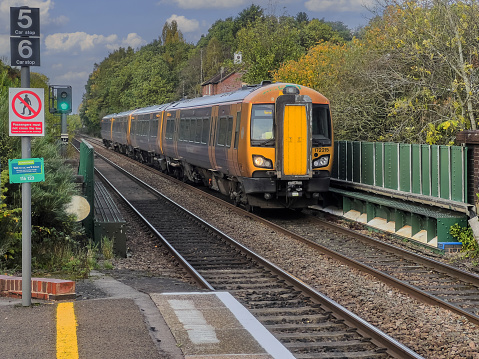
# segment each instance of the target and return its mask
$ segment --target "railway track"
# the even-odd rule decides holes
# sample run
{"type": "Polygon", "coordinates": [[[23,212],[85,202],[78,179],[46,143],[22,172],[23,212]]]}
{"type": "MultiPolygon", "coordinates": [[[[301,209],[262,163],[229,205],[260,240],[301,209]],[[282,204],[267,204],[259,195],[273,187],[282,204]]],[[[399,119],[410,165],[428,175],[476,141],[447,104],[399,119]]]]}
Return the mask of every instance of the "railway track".
{"type": "MultiPolygon", "coordinates": [[[[307,215],[295,213],[284,219],[278,219],[276,215],[264,218],[249,214],[248,215],[272,227],[276,231],[286,234],[308,245],[319,252],[334,258],[350,266],[372,275],[384,282],[426,303],[442,307],[465,317],[474,324],[479,324],[479,276],[469,273],[457,268],[397,246],[392,245],[324,220],[319,219],[311,214],[307,215]]],[[[101,141],[96,140],[98,145],[102,146],[101,141]]]]}
{"type": "Polygon", "coordinates": [[[271,331],[293,354],[297,358],[353,358],[418,358],[418,355],[318,292],[252,252],[189,212],[173,203],[145,184],[133,179],[132,175],[120,174],[119,169],[97,156],[95,164],[104,181],[116,189],[143,219],[149,223],[150,229],[171,246],[170,250],[187,266],[189,271],[204,288],[229,291],[249,309],[267,329],[271,331]]]}
{"type": "Polygon", "coordinates": [[[445,308],[463,316],[475,324],[479,324],[479,276],[391,244],[387,243],[309,215],[296,214],[293,219],[289,218],[284,220],[272,217],[268,219],[277,226],[277,230],[289,233],[299,240],[326,254],[344,262],[351,266],[373,275],[385,282],[424,302],[445,308]]]}

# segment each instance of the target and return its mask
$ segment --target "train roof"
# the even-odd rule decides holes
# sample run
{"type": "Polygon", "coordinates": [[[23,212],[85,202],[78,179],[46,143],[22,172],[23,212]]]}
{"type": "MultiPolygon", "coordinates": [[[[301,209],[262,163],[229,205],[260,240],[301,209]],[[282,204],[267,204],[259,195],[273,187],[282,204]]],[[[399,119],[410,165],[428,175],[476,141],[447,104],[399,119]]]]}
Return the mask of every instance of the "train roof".
{"type": "Polygon", "coordinates": [[[108,119],[114,117],[118,117],[130,115],[144,114],[162,111],[172,111],[180,109],[184,109],[200,107],[236,102],[244,100],[247,96],[260,89],[264,89],[268,86],[299,86],[294,84],[284,83],[277,83],[271,84],[269,81],[261,84],[252,86],[246,86],[236,91],[224,93],[216,95],[206,96],[191,99],[187,99],[160,105],[155,105],[110,115],[105,116],[104,119],[108,119]]]}
{"type": "Polygon", "coordinates": [[[190,99],[182,100],[174,103],[168,106],[167,110],[185,109],[192,107],[200,107],[212,105],[217,104],[235,102],[240,101],[256,90],[262,86],[257,84],[256,86],[246,87],[233,92],[229,92],[216,95],[206,96],[190,99]]]}

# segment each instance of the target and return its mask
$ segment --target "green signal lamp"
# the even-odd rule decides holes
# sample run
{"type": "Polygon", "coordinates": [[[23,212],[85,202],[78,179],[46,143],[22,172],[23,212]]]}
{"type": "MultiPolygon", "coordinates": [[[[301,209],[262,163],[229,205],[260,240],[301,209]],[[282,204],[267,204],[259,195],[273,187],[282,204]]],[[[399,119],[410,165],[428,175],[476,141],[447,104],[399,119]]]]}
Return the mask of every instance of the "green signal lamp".
{"type": "Polygon", "coordinates": [[[67,87],[67,88],[61,90],[60,95],[59,93],[57,104],[57,108],[58,112],[63,113],[70,113],[71,111],[71,103],[72,99],[71,98],[71,87],[67,87]]]}

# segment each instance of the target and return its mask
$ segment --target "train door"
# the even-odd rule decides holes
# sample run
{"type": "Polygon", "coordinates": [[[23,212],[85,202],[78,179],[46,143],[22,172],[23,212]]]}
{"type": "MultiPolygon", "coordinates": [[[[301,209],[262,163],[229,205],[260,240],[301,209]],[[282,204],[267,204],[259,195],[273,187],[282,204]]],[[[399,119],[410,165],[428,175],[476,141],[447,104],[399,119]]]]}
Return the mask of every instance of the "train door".
{"type": "Polygon", "coordinates": [[[241,104],[237,104],[232,106],[232,115],[234,115],[234,119],[233,123],[234,131],[232,141],[232,147],[231,145],[230,155],[232,174],[236,176],[240,176],[239,160],[238,155],[238,148],[240,132],[241,120],[241,104]]]}
{"type": "Polygon", "coordinates": [[[108,135],[108,138],[109,136],[111,142],[113,142],[113,136],[114,126],[115,118],[112,117],[111,119],[110,126],[110,131],[108,135]]]}
{"type": "Polygon", "coordinates": [[[164,116],[163,117],[164,112],[163,111],[155,115],[158,121],[157,136],[155,153],[163,154],[163,146],[164,130],[165,126],[163,122],[164,116]]]}
{"type": "Polygon", "coordinates": [[[218,111],[219,107],[217,106],[212,107],[210,126],[210,133],[208,145],[208,153],[210,161],[211,167],[211,169],[215,170],[219,169],[218,168],[216,161],[215,145],[216,141],[216,131],[217,127],[218,111]]]}
{"type": "Polygon", "coordinates": [[[276,152],[278,177],[285,179],[299,179],[312,177],[311,148],[312,144],[311,139],[311,102],[310,98],[305,96],[284,95],[277,98],[276,105],[276,114],[278,123],[277,130],[277,147],[276,152]]]}
{"type": "Polygon", "coordinates": [[[218,110],[217,123],[216,130],[215,153],[215,158],[218,169],[223,173],[229,174],[230,162],[228,156],[232,141],[232,129],[233,119],[230,115],[231,105],[225,106],[220,106],[218,110]]]}
{"type": "Polygon", "coordinates": [[[180,110],[178,110],[173,113],[175,117],[174,123],[175,129],[173,138],[174,140],[174,157],[177,158],[179,157],[178,152],[179,131],[180,129],[180,110]]]}

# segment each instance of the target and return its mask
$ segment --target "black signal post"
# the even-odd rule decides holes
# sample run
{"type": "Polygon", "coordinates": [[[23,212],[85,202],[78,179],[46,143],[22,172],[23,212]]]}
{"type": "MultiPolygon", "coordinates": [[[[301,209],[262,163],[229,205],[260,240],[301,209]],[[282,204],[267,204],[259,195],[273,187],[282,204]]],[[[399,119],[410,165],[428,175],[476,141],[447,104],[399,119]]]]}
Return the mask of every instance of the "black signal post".
{"type": "MultiPolygon", "coordinates": [[[[68,143],[67,120],[67,114],[72,113],[72,90],[71,86],[59,85],[49,85],[49,91],[50,113],[57,114],[61,114],[61,138],[62,144],[67,145],[68,143]]],[[[61,149],[63,157],[66,155],[66,149],[63,145],[61,149]]]]}

